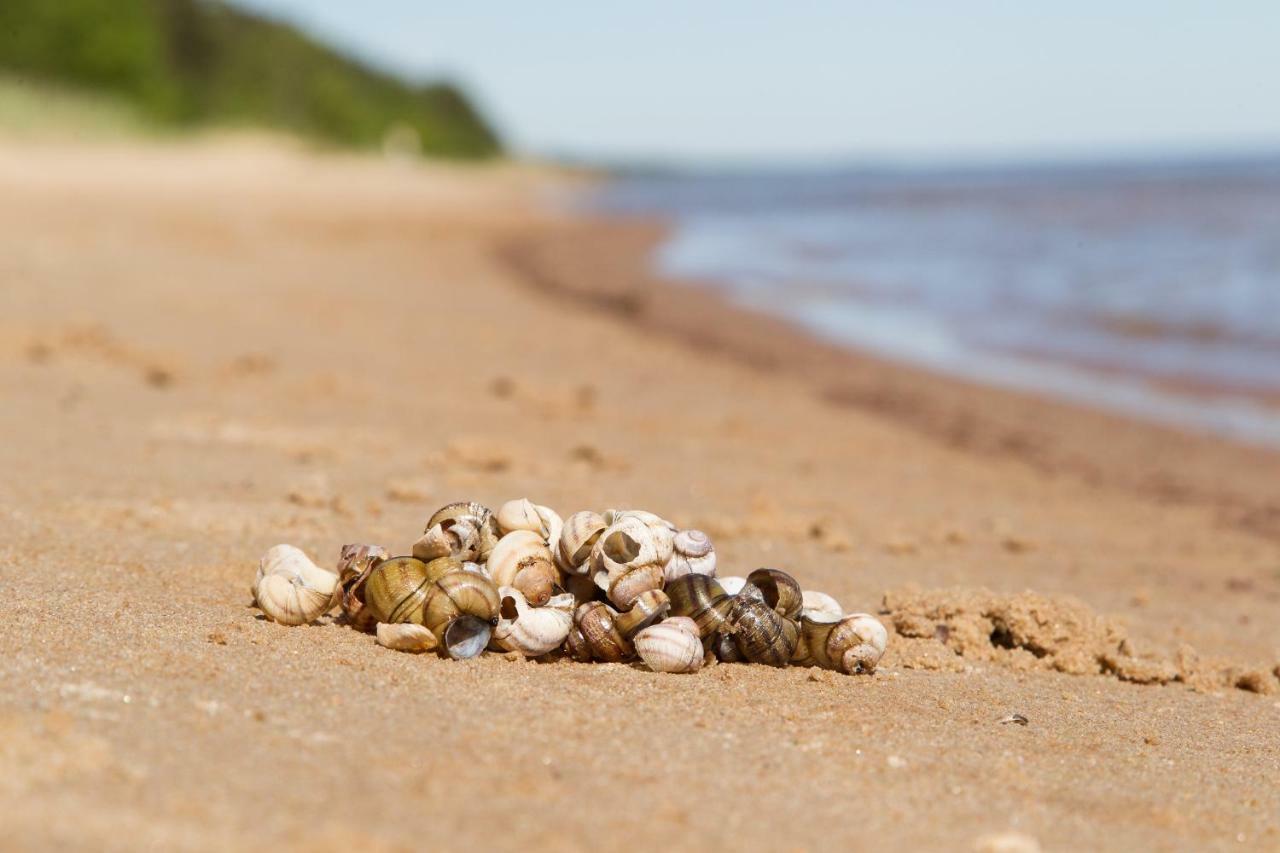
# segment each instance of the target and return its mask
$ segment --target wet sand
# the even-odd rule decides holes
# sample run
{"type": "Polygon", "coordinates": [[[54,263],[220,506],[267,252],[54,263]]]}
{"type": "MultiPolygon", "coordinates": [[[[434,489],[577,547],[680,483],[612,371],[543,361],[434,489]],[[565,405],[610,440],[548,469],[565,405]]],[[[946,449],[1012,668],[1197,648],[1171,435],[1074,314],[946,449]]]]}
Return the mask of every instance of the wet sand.
{"type": "Polygon", "coordinates": [[[485,848],[1036,849],[1270,849],[1280,846],[1280,680],[1280,518],[1275,455],[911,371],[815,345],[780,324],[725,309],[712,295],[650,281],[642,269],[652,229],[577,220],[539,207],[540,192],[565,181],[533,170],[416,168],[243,141],[148,147],[0,146],[0,520],[0,581],[12,612],[0,625],[0,824],[13,848],[222,849],[264,844],[313,848],[485,848]],[[370,541],[405,551],[436,506],[464,497],[494,505],[525,494],[561,511],[641,506],[713,534],[725,574],[774,565],[893,626],[890,650],[874,677],[720,664],[693,676],[655,675],[633,666],[509,661],[495,654],[463,663],[391,652],[332,620],[291,630],[261,620],[246,591],[262,551],[290,541],[330,565],[343,542],[370,541]]]}

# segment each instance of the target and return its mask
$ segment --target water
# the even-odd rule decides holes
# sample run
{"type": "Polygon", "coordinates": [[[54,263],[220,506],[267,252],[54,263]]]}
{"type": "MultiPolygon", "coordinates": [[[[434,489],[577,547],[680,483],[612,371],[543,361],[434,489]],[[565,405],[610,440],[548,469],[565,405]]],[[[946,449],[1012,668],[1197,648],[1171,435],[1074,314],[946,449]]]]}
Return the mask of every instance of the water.
{"type": "Polygon", "coordinates": [[[918,365],[991,383],[1046,393],[1249,441],[1280,445],[1280,159],[1208,163],[932,171],[793,173],[624,177],[607,186],[595,203],[609,212],[666,216],[676,227],[654,261],[665,275],[717,285],[736,303],[792,319],[826,339],[918,365]]]}

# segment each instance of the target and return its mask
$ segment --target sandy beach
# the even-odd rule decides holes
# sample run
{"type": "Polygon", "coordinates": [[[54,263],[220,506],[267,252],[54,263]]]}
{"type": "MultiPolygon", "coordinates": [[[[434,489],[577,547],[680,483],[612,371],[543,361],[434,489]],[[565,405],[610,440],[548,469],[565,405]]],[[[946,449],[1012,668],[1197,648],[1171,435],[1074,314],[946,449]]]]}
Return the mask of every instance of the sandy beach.
{"type": "Polygon", "coordinates": [[[238,138],[164,144],[0,144],[0,585],[14,608],[0,626],[0,819],[6,848],[157,849],[641,849],[1204,850],[1280,848],[1280,456],[933,375],[818,345],[778,322],[727,308],[713,293],[651,279],[644,261],[660,226],[593,221],[542,203],[579,179],[521,166],[442,167],[310,153],[271,140],[238,138]],[[333,619],[290,629],[262,620],[247,590],[264,549],[289,541],[330,567],[344,542],[375,542],[405,553],[435,508],[461,498],[493,505],[525,495],[560,511],[640,506],[713,535],[724,575],[777,566],[890,626],[890,649],[874,676],[722,664],[691,676],[657,675],[632,665],[518,661],[491,654],[465,663],[391,652],[333,619]]]}

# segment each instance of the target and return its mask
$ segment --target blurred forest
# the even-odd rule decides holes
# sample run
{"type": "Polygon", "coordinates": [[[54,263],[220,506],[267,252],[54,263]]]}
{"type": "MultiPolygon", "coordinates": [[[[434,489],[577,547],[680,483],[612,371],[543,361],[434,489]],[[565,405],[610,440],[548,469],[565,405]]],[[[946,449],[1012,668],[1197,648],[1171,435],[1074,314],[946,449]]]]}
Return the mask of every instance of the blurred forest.
{"type": "Polygon", "coordinates": [[[477,159],[501,153],[500,141],[462,92],[448,83],[415,86],[351,60],[286,25],[256,16],[215,0],[0,0],[0,74],[96,91],[129,101],[149,120],[162,126],[245,125],[284,130],[335,145],[361,147],[381,145],[391,130],[414,129],[424,155],[477,159]]]}

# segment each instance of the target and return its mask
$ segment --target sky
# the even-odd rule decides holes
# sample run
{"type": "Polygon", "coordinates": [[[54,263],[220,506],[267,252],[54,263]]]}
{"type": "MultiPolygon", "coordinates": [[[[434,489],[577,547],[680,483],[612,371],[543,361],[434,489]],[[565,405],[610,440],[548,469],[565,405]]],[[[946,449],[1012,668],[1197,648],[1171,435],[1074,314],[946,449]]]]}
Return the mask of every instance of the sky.
{"type": "Polygon", "coordinates": [[[1280,3],[1275,0],[1144,0],[1059,2],[795,0],[650,0],[639,2],[492,0],[236,0],[237,4],[285,18],[363,59],[416,80],[446,75],[462,84],[517,152],[537,156],[573,156],[611,162],[790,163],[872,160],[936,161],[1063,158],[1280,151],[1280,3]]]}

